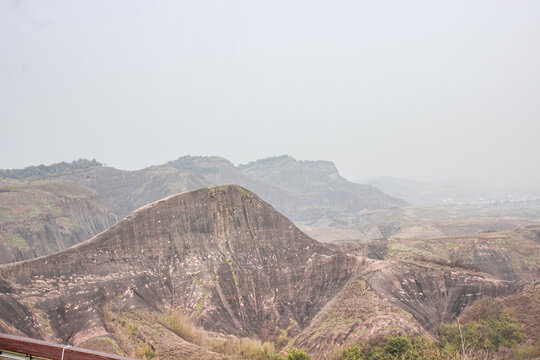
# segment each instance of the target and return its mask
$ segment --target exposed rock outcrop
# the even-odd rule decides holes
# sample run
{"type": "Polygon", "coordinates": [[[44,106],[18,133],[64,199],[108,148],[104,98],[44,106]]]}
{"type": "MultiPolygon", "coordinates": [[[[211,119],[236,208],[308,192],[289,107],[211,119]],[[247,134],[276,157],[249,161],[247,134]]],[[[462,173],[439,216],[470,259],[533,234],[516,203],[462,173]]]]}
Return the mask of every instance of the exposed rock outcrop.
{"type": "Polygon", "coordinates": [[[168,196],[187,191],[217,185],[208,181],[204,177],[192,172],[182,172],[168,166],[155,166],[135,171],[120,170],[109,167],[94,167],[85,171],[63,176],[68,179],[84,185],[94,190],[98,195],[101,202],[121,219],[140,207],[168,196]]]}
{"type": "Polygon", "coordinates": [[[143,207],[109,229],[90,240],[56,254],[19,263],[0,266],[0,330],[71,343],[78,343],[88,340],[82,335],[92,329],[104,329],[103,307],[113,302],[124,309],[143,308],[159,311],[180,307],[208,330],[243,336],[255,333],[263,338],[287,327],[293,335],[305,327],[318,312],[348,281],[357,265],[357,259],[329,249],[301,232],[287,219],[246,189],[236,186],[227,186],[186,193],[168,198],[143,207]]]}

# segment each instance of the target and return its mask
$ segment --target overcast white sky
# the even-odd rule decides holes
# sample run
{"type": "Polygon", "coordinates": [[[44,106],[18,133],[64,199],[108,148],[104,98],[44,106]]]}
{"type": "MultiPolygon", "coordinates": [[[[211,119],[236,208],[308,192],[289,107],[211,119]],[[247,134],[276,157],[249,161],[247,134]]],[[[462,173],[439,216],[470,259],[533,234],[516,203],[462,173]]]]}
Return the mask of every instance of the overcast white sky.
{"type": "Polygon", "coordinates": [[[0,0],[0,168],[14,168],[90,157],[119,168],[132,169],[162,163],[183,155],[222,155],[237,164],[285,153],[300,159],[334,161],[344,176],[353,179],[376,175],[391,175],[413,179],[456,178],[492,181],[540,182],[540,1],[431,1],[230,1],[148,1],[118,0],[14,1],[0,0]]]}

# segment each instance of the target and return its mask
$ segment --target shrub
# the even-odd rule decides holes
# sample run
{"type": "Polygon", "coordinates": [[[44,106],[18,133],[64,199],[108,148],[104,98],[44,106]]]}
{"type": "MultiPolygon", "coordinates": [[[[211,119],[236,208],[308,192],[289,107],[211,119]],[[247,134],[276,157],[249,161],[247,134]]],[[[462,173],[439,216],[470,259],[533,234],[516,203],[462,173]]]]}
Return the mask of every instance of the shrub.
{"type": "Polygon", "coordinates": [[[134,354],[137,358],[146,360],[150,360],[154,358],[155,354],[150,345],[146,343],[139,340],[136,343],[135,354],[134,354]]]}
{"type": "Polygon", "coordinates": [[[277,350],[281,350],[282,349],[289,343],[290,339],[290,338],[281,334],[280,335],[271,339],[275,345],[275,347],[277,350]]]}
{"type": "Polygon", "coordinates": [[[362,360],[361,351],[361,350],[358,345],[353,345],[349,347],[344,349],[340,358],[340,360],[362,360]]]}
{"type": "Polygon", "coordinates": [[[287,356],[287,360],[307,360],[309,359],[309,355],[305,351],[301,349],[293,348],[293,349],[289,351],[287,356]]]}
{"type": "Polygon", "coordinates": [[[426,337],[420,336],[414,336],[412,337],[400,337],[380,338],[368,343],[363,343],[358,346],[360,351],[361,359],[368,360],[454,360],[460,357],[459,353],[454,350],[450,351],[440,348],[438,341],[433,341],[426,337]]]}
{"type": "Polygon", "coordinates": [[[393,337],[388,339],[387,343],[384,349],[386,353],[396,356],[404,355],[407,351],[411,350],[412,346],[411,341],[406,337],[393,337]]]}
{"type": "Polygon", "coordinates": [[[479,350],[483,349],[495,351],[501,347],[511,348],[523,341],[525,337],[516,319],[512,316],[508,310],[494,310],[485,312],[480,318],[469,321],[461,326],[461,331],[462,335],[460,336],[458,325],[455,324],[442,326],[440,339],[443,346],[456,347],[461,347],[461,336],[466,347],[479,350]]]}

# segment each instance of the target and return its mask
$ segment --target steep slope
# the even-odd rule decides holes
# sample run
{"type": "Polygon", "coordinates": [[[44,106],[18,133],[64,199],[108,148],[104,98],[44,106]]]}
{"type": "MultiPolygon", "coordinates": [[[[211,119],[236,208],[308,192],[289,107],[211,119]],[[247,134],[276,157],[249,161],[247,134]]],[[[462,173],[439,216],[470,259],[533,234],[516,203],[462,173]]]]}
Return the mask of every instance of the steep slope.
{"type": "Polygon", "coordinates": [[[208,330],[242,336],[253,334],[266,337],[286,328],[293,334],[303,328],[348,280],[357,265],[356,259],[331,250],[302,233],[287,219],[246,189],[236,186],[226,186],[181,194],[144,206],[106,231],[85,242],[56,254],[41,258],[0,266],[0,331],[77,344],[108,334],[103,317],[103,309],[114,305],[115,311],[139,309],[162,313],[172,308],[180,308],[208,330]]]}
{"type": "Polygon", "coordinates": [[[11,181],[8,185],[0,187],[0,263],[13,262],[45,255],[59,251],[88,239],[94,235],[108,228],[116,222],[116,218],[110,211],[100,204],[95,192],[81,185],[67,181],[52,180],[28,182],[11,181]]]}
{"type": "Polygon", "coordinates": [[[404,201],[387,195],[368,185],[353,184],[340,176],[334,164],[328,161],[298,161],[288,156],[277,157],[259,160],[239,167],[243,174],[251,178],[284,190],[304,200],[304,206],[295,210],[291,217],[297,221],[309,224],[324,221],[338,224],[363,210],[368,209],[384,208],[396,205],[405,205],[404,201]]]}
{"type": "Polygon", "coordinates": [[[80,183],[95,190],[103,204],[121,218],[142,205],[179,192],[193,190],[203,187],[224,185],[235,183],[250,189],[294,221],[300,223],[312,224],[316,223],[329,224],[339,224],[364,209],[375,209],[404,204],[402,200],[393,198],[370,186],[351,183],[340,176],[333,163],[325,161],[298,161],[288,156],[259,160],[249,164],[236,167],[229,161],[220,157],[184,156],[166,164],[133,171],[127,171],[99,166],[95,166],[61,175],[63,178],[80,183]]]}
{"type": "Polygon", "coordinates": [[[501,280],[485,274],[448,268],[399,262],[385,262],[369,268],[361,276],[378,295],[411,314],[431,335],[436,335],[439,327],[442,323],[451,321],[476,300],[485,296],[499,296],[511,294],[523,288],[523,283],[501,280]]]}
{"type": "Polygon", "coordinates": [[[468,308],[477,309],[504,307],[510,308],[524,328],[529,339],[536,341],[537,336],[531,333],[539,326],[534,308],[538,305],[538,292],[533,284],[540,275],[540,226],[528,226],[514,231],[460,236],[404,239],[396,238],[366,241],[353,241],[334,243],[328,245],[345,252],[379,260],[365,260],[367,266],[361,268],[349,282],[295,339],[294,346],[304,347],[317,357],[321,357],[335,346],[357,344],[377,336],[395,336],[401,334],[427,334],[436,338],[441,325],[452,322],[465,310],[463,321],[470,317],[468,308]]]}
{"type": "Polygon", "coordinates": [[[255,192],[262,198],[296,223],[305,224],[319,223],[330,224],[347,223],[348,219],[365,209],[384,208],[398,204],[405,204],[401,200],[389,197],[371,186],[354,184],[341,177],[333,163],[325,161],[297,161],[291,157],[285,156],[260,160],[236,167],[229,161],[220,157],[200,157],[184,156],[167,164],[183,171],[192,171],[205,178],[211,183],[220,185],[232,183],[241,185],[255,192]]]}
{"type": "Polygon", "coordinates": [[[334,347],[349,344],[353,344],[372,337],[394,335],[402,333],[415,334],[424,334],[425,331],[412,315],[387,301],[370,288],[364,279],[357,276],[349,281],[345,287],[322,309],[312,321],[294,340],[294,347],[305,348],[317,358],[322,358],[323,354],[329,351],[334,347]]]}

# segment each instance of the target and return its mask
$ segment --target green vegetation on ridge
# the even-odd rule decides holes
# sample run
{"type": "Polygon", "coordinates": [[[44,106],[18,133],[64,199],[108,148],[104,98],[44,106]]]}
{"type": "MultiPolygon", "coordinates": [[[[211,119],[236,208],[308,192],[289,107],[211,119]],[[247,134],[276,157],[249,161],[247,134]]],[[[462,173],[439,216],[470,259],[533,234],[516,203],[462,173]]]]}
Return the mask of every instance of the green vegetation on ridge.
{"type": "Polygon", "coordinates": [[[104,165],[95,160],[79,159],[69,163],[63,162],[47,165],[32,166],[21,169],[10,169],[6,170],[0,169],[0,178],[23,179],[44,177],[47,176],[54,176],[70,174],[78,170],[83,170],[91,167],[104,165]]]}

